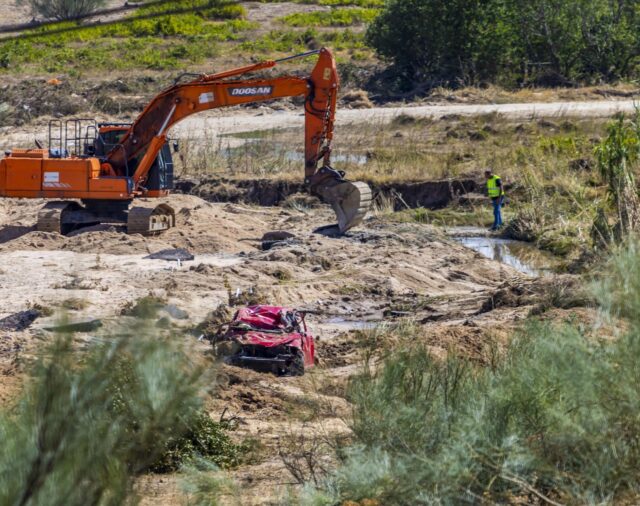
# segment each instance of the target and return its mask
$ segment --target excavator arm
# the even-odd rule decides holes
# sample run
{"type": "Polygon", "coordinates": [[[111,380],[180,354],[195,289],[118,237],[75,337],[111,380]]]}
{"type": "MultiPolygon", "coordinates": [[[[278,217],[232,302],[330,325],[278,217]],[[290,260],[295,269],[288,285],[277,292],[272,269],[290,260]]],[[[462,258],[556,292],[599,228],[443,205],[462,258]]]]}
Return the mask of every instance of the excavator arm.
{"type": "Polygon", "coordinates": [[[118,145],[107,154],[101,168],[105,174],[132,177],[135,192],[144,193],[144,182],[159,152],[166,142],[166,133],[170,127],[191,115],[211,109],[288,97],[302,96],[305,100],[305,181],[311,193],[318,195],[332,206],[337,215],[339,228],[342,233],[361,222],[368,209],[371,199],[370,188],[364,183],[344,180],[344,173],[331,169],[330,156],[339,81],[334,58],[328,49],[323,49],[275,61],[267,61],[232,70],[210,75],[200,75],[188,82],[178,82],[155,97],[148,105],[125,134],[118,145]],[[318,61],[308,78],[294,77],[278,77],[270,79],[237,79],[241,75],[276,66],[279,61],[318,53],[318,61]]]}

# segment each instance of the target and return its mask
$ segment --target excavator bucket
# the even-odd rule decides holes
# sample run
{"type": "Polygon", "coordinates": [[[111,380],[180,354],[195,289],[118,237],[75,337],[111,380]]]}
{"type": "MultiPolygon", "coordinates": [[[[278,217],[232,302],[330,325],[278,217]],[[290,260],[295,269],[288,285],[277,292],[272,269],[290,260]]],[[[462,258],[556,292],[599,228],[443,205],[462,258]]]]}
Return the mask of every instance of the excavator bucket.
{"type": "Polygon", "coordinates": [[[341,179],[326,181],[317,187],[316,191],[325,201],[331,205],[337,217],[339,230],[342,233],[361,223],[370,207],[372,198],[372,194],[371,190],[367,184],[363,182],[353,182],[341,179]]]}
{"type": "Polygon", "coordinates": [[[127,224],[127,234],[133,234],[138,233],[144,235],[150,235],[167,230],[175,226],[175,212],[173,208],[166,204],[160,204],[156,205],[147,203],[141,203],[129,209],[127,224]]]}

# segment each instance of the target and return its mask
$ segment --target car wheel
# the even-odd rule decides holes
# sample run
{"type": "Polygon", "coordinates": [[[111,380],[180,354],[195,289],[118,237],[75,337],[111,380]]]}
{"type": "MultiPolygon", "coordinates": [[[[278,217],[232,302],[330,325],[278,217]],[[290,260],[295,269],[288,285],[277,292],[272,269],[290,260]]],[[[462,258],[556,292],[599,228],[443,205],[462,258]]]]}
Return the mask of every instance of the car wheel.
{"type": "Polygon", "coordinates": [[[293,359],[289,365],[289,369],[288,373],[292,376],[300,376],[304,375],[305,369],[304,361],[304,357],[302,352],[298,350],[295,355],[293,359]]]}

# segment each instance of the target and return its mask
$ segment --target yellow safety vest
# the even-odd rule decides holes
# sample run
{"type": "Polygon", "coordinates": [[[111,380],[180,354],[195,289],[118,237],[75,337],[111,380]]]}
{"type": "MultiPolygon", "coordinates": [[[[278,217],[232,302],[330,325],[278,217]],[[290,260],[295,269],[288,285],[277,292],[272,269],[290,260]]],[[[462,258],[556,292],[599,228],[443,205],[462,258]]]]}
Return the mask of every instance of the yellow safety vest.
{"type": "Polygon", "coordinates": [[[499,175],[493,175],[487,180],[487,184],[488,196],[492,198],[503,196],[505,193],[503,188],[497,185],[497,181],[501,179],[499,175]]]}

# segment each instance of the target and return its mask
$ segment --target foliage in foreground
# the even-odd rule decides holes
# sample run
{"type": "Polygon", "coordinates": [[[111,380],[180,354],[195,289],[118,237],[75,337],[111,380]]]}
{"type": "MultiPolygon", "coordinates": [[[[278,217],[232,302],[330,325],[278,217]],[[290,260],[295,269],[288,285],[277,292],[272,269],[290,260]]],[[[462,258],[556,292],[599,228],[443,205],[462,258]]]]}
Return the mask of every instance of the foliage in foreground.
{"type": "Polygon", "coordinates": [[[606,313],[628,318],[627,331],[614,339],[600,340],[588,335],[578,323],[562,326],[535,324],[525,329],[502,358],[490,360],[490,366],[481,367],[455,357],[442,362],[433,359],[423,346],[407,347],[389,357],[380,368],[367,367],[351,386],[350,395],[355,407],[352,426],[357,444],[351,448],[345,465],[337,471],[322,491],[307,496],[309,504],[334,504],[341,501],[373,499],[382,504],[459,504],[465,502],[508,502],[517,498],[547,502],[610,503],[622,496],[632,497],[639,492],[640,432],[640,370],[636,365],[640,350],[640,284],[632,273],[640,270],[640,253],[636,244],[623,249],[613,261],[609,280],[599,290],[606,313]]]}
{"type": "Polygon", "coordinates": [[[200,394],[202,371],[193,367],[173,340],[147,336],[144,325],[136,325],[121,336],[92,344],[87,352],[74,351],[70,337],[61,336],[46,350],[33,368],[27,387],[13,410],[0,412],[0,437],[4,443],[0,458],[0,504],[27,505],[61,504],[70,505],[101,504],[121,505],[131,500],[132,479],[155,466],[175,466],[194,459],[194,453],[220,452],[212,460],[223,465],[233,463],[234,454],[224,454],[231,449],[228,438],[219,426],[212,432],[211,423],[203,423],[200,394]],[[218,445],[210,444],[213,436],[218,445]],[[191,445],[185,449],[185,441],[191,445]]]}
{"type": "Polygon", "coordinates": [[[199,412],[192,417],[185,432],[176,437],[169,438],[166,444],[166,449],[159,459],[150,466],[150,470],[157,473],[173,472],[179,470],[185,465],[190,465],[202,458],[206,458],[208,463],[224,469],[235,467],[240,464],[244,455],[248,449],[245,445],[233,443],[226,431],[233,429],[232,424],[225,422],[215,422],[206,412],[199,412]]]}

